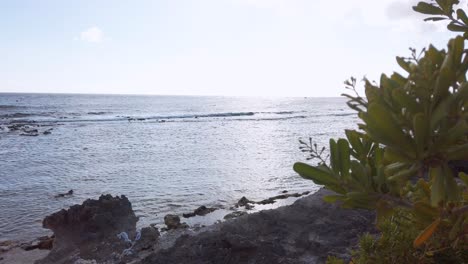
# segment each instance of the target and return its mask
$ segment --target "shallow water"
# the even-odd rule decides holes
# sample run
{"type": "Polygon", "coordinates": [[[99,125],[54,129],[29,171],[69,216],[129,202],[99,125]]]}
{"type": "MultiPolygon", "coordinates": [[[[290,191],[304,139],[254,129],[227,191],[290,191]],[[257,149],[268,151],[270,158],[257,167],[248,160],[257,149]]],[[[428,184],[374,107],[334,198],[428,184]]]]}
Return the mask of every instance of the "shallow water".
{"type": "Polygon", "coordinates": [[[219,97],[143,96],[16,94],[0,94],[0,193],[0,239],[29,239],[43,234],[47,231],[41,228],[41,221],[48,214],[89,198],[96,198],[101,194],[126,195],[131,201],[142,226],[152,223],[161,224],[164,214],[189,212],[201,205],[230,208],[242,195],[253,200],[261,200],[278,194],[283,190],[294,192],[313,190],[317,188],[312,182],[301,179],[292,169],[293,162],[306,159],[298,149],[298,138],[311,136],[321,145],[326,145],[329,138],[342,136],[344,128],[353,128],[356,117],[346,106],[344,98],[253,98],[219,97]],[[43,129],[53,128],[52,134],[27,137],[6,129],[7,123],[33,121],[43,129]],[[53,198],[56,194],[66,192],[73,188],[74,195],[67,198],[53,198]]]}

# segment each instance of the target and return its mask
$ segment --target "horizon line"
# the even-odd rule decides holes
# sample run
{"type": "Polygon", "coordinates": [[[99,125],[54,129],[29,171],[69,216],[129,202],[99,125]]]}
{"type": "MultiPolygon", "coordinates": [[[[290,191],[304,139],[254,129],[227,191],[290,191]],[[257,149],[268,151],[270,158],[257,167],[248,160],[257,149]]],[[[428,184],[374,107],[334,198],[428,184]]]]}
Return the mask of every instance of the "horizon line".
{"type": "Polygon", "coordinates": [[[177,97],[175,96],[184,97],[246,97],[257,98],[261,97],[276,98],[339,98],[343,97],[342,95],[338,96],[302,96],[296,95],[289,96],[261,95],[218,95],[214,94],[210,95],[188,94],[162,94],[140,93],[88,93],[66,92],[0,92],[0,94],[23,94],[42,95],[46,94],[55,95],[104,95],[127,96],[172,96],[177,97]]]}

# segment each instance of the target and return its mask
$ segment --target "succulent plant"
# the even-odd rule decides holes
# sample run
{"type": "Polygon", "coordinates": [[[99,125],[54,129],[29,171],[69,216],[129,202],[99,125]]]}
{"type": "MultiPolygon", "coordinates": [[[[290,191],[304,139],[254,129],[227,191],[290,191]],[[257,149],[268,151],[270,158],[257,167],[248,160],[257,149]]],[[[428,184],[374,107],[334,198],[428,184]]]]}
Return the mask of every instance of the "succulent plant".
{"type": "MultiPolygon", "coordinates": [[[[300,162],[294,164],[294,171],[304,177],[337,193],[324,199],[329,202],[340,202],[343,207],[377,210],[377,226],[391,219],[403,218],[412,224],[400,226],[409,229],[407,233],[418,234],[413,239],[413,248],[407,249],[431,260],[438,254],[468,251],[468,176],[466,170],[468,166],[468,83],[466,77],[468,69],[468,51],[464,47],[468,34],[468,18],[462,9],[454,10],[459,1],[439,0],[434,2],[421,2],[413,8],[418,12],[435,16],[425,20],[449,20],[448,30],[465,33],[450,40],[447,50],[439,50],[431,45],[418,55],[414,49],[410,58],[397,57],[397,62],[406,74],[393,73],[390,77],[383,74],[378,85],[365,79],[365,98],[358,95],[344,95],[349,98],[348,105],[356,111],[362,123],[358,124],[359,130],[346,130],[346,138],[330,139],[329,150],[329,164],[322,162],[316,166],[300,162]]],[[[356,78],[352,78],[344,84],[355,91],[356,78]]]]}

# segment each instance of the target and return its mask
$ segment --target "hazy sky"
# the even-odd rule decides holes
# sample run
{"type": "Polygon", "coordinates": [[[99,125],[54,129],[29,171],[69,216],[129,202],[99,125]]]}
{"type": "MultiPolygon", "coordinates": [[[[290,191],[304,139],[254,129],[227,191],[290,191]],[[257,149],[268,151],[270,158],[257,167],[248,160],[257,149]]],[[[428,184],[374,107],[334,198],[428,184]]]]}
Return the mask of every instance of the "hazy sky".
{"type": "Polygon", "coordinates": [[[443,29],[443,25],[426,23],[410,8],[418,1],[408,0],[192,0],[131,0],[67,0],[0,0],[0,92],[119,93],[142,94],[211,95],[337,96],[344,91],[342,83],[351,75],[378,79],[381,72],[390,73],[397,68],[395,55],[409,55],[408,47],[422,48],[430,43],[443,48],[449,36],[443,29]]]}

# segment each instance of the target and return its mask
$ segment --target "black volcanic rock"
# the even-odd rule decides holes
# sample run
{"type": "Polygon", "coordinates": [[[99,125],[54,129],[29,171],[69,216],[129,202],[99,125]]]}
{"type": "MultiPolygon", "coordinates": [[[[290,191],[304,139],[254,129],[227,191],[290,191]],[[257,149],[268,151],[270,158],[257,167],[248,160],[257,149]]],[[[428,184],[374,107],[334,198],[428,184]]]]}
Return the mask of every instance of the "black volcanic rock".
{"type": "Polygon", "coordinates": [[[177,215],[169,214],[164,217],[164,221],[167,227],[167,230],[182,228],[186,228],[189,226],[185,223],[181,223],[180,221],[180,217],[177,215]]]}
{"type": "Polygon", "coordinates": [[[217,210],[217,208],[213,208],[204,206],[200,206],[192,212],[190,213],[185,213],[184,212],[183,217],[188,218],[193,217],[198,215],[199,216],[204,216],[216,210],[217,210]]]}
{"type": "MultiPolygon", "coordinates": [[[[228,221],[208,228],[203,232],[192,234],[185,234],[176,239],[171,246],[159,249],[142,260],[140,264],[185,263],[203,264],[214,263],[253,263],[259,264],[282,263],[325,263],[327,255],[333,255],[349,259],[349,251],[357,242],[360,235],[365,232],[374,232],[374,212],[362,210],[341,209],[335,204],[325,203],[322,198],[333,193],[323,189],[314,194],[298,200],[292,205],[251,214],[228,221]]],[[[242,202],[238,204],[247,204],[242,202]]]]}
{"type": "Polygon", "coordinates": [[[86,259],[93,259],[100,263],[101,262],[110,260],[112,256],[116,256],[122,252],[126,247],[125,243],[118,239],[117,234],[121,232],[126,232],[130,237],[134,237],[136,232],[136,223],[138,219],[133,212],[131,204],[125,196],[118,197],[114,197],[110,195],[103,195],[97,200],[88,199],[81,205],[76,205],[72,206],[67,210],[62,210],[46,217],[43,221],[43,227],[52,230],[55,236],[52,250],[46,258],[36,262],[37,264],[54,263],[73,263],[77,258],[86,259]]]}

